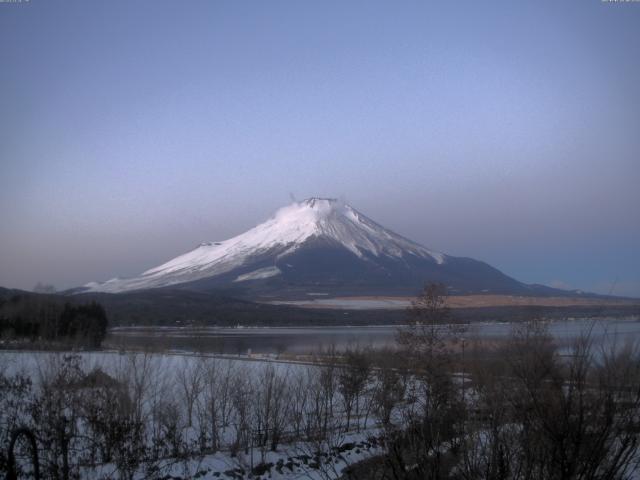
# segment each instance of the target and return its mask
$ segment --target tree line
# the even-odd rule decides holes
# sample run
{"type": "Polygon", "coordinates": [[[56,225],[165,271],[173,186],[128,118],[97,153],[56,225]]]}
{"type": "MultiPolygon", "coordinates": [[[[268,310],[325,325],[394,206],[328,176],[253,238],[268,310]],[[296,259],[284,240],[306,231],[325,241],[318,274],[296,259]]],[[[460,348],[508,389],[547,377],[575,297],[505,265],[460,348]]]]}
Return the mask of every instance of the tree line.
{"type": "Polygon", "coordinates": [[[56,344],[85,346],[91,348],[98,348],[106,335],[108,322],[106,313],[102,305],[94,301],[84,304],[73,304],[51,295],[40,295],[18,294],[5,299],[0,299],[0,338],[11,345],[25,341],[43,346],[56,344]]]}

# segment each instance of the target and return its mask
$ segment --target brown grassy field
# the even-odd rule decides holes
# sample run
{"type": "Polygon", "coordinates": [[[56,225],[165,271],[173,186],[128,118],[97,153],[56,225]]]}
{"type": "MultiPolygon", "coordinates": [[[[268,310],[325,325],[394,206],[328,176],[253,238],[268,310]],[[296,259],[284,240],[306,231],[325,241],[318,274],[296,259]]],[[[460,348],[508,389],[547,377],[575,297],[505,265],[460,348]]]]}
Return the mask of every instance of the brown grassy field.
{"type": "Polygon", "coordinates": [[[555,307],[570,306],[632,305],[640,305],[640,300],[636,299],[599,298],[579,297],[533,297],[500,295],[470,295],[466,296],[452,296],[448,298],[448,305],[452,308],[477,307],[490,306],[551,306],[555,307]]]}
{"type": "MultiPolygon", "coordinates": [[[[640,305],[640,299],[583,297],[537,297],[506,295],[485,294],[481,295],[460,295],[447,297],[447,305],[451,308],[513,307],[586,307],[609,306],[629,306],[640,305]]],[[[272,302],[275,303],[293,305],[310,308],[336,308],[340,309],[361,308],[368,304],[374,309],[400,309],[408,307],[412,303],[413,297],[403,296],[352,296],[326,299],[318,299],[295,301],[272,302]]]]}

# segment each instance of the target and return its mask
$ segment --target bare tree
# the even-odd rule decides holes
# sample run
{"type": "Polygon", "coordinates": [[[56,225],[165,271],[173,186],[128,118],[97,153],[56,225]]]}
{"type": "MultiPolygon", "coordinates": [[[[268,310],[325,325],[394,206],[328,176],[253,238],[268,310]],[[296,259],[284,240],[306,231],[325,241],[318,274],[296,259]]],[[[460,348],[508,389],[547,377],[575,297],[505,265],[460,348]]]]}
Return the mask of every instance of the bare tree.
{"type": "Polygon", "coordinates": [[[309,366],[305,370],[297,369],[290,375],[289,380],[290,410],[290,416],[289,414],[293,437],[297,440],[302,439],[304,434],[305,415],[312,387],[310,383],[314,377],[309,374],[309,366]]]}
{"type": "Polygon", "coordinates": [[[231,446],[232,453],[237,453],[241,448],[245,450],[245,454],[249,451],[253,418],[252,403],[253,390],[252,383],[248,369],[240,368],[236,372],[236,377],[231,389],[231,398],[234,409],[232,425],[235,431],[235,439],[231,446]]]}
{"type": "Polygon", "coordinates": [[[397,370],[385,364],[381,364],[376,373],[376,382],[373,391],[373,400],[376,412],[380,421],[384,428],[389,429],[391,426],[391,418],[393,411],[398,403],[403,399],[404,393],[400,375],[397,370]]]}
{"type": "Polygon", "coordinates": [[[359,431],[360,423],[359,418],[361,397],[364,392],[368,382],[371,370],[371,360],[368,356],[366,351],[362,351],[357,350],[347,350],[344,355],[344,364],[338,369],[337,376],[338,390],[341,396],[346,418],[345,430],[349,430],[353,411],[355,410],[356,423],[356,427],[359,431]]]}
{"type": "Polygon", "coordinates": [[[181,364],[177,369],[176,376],[177,384],[179,388],[181,399],[186,409],[186,413],[187,427],[192,427],[193,423],[193,413],[196,402],[203,390],[203,366],[201,362],[195,361],[191,358],[187,357],[182,357],[181,364]]]}
{"type": "MultiPolygon", "coordinates": [[[[396,422],[391,421],[390,407],[387,406],[388,415],[385,421],[388,451],[385,457],[387,468],[393,478],[444,478],[452,465],[452,456],[450,452],[453,444],[460,441],[461,422],[464,417],[464,404],[453,379],[454,357],[454,348],[464,328],[453,321],[446,302],[446,288],[439,284],[429,284],[408,310],[410,324],[398,332],[397,339],[400,360],[404,362],[411,378],[407,385],[405,404],[398,410],[396,422]]],[[[380,393],[382,403],[391,401],[383,389],[380,393]]],[[[393,382],[393,377],[388,372],[383,382],[393,382]]]]}
{"type": "Polygon", "coordinates": [[[264,462],[264,448],[269,446],[271,450],[276,450],[281,438],[286,424],[289,407],[287,383],[287,375],[278,373],[273,364],[269,363],[261,370],[254,393],[255,397],[254,407],[255,431],[258,445],[261,449],[264,462]]]}

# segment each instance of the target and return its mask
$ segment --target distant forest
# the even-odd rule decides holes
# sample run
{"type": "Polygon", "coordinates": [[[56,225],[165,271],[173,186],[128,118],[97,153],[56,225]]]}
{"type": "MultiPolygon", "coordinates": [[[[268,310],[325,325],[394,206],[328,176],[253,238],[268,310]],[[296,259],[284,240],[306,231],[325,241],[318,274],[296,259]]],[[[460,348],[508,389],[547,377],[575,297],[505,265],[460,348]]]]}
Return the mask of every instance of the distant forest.
{"type": "MultiPolygon", "coordinates": [[[[0,288],[0,335],[3,340],[12,335],[24,338],[66,342],[77,341],[90,346],[98,345],[102,339],[107,317],[109,327],[122,326],[200,325],[225,327],[246,326],[319,326],[342,325],[390,325],[407,323],[406,310],[360,310],[305,308],[254,302],[234,296],[234,292],[220,291],[200,292],[176,289],[158,289],[121,293],[47,294],[0,288]]],[[[532,318],[561,319],[572,317],[612,317],[640,315],[640,305],[603,305],[599,306],[530,307],[510,306],[458,308],[452,309],[452,316],[460,322],[492,321],[525,321],[532,318]]]]}
{"type": "Polygon", "coordinates": [[[0,298],[0,337],[5,345],[11,346],[25,342],[36,343],[40,346],[71,345],[93,348],[99,348],[106,335],[108,324],[107,316],[104,307],[100,304],[94,301],[83,304],[73,304],[65,301],[64,297],[52,295],[41,295],[24,293],[0,298]]]}

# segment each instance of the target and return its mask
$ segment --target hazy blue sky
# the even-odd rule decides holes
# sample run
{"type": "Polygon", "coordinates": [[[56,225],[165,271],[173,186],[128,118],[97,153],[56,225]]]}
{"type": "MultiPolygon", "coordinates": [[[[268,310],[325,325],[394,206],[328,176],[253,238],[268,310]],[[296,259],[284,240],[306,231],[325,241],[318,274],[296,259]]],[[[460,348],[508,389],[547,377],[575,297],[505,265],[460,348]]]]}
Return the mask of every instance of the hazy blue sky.
{"type": "Polygon", "coordinates": [[[62,288],[141,272],[197,245],[200,241],[225,239],[256,225],[294,197],[340,196],[373,219],[433,249],[484,260],[521,280],[607,292],[617,277],[616,294],[640,295],[640,3],[604,3],[599,0],[406,2],[342,1],[78,1],[34,0],[24,3],[0,3],[0,285],[30,289],[39,280],[62,288]]]}

